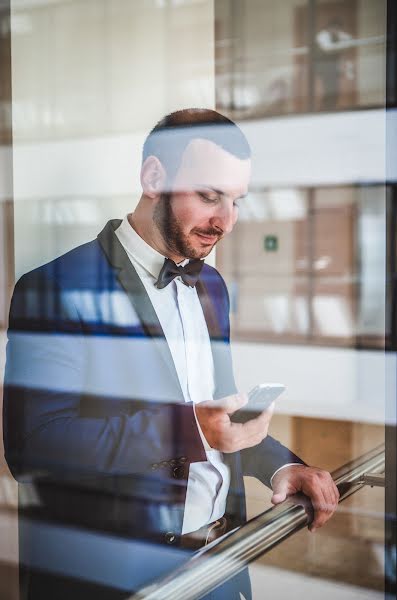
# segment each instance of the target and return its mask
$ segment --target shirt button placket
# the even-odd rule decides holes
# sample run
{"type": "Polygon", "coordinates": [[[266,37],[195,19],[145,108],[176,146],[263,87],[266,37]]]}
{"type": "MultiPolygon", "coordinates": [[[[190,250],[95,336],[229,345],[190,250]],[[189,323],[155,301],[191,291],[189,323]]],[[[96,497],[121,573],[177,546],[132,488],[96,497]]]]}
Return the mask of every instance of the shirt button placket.
{"type": "Polygon", "coordinates": [[[185,294],[187,289],[183,282],[179,281],[177,285],[178,304],[179,310],[182,326],[184,338],[185,356],[185,361],[187,377],[187,384],[189,399],[192,400],[189,383],[191,379],[191,375],[188,346],[189,332],[188,316],[186,313],[186,303],[185,294]]]}
{"type": "Polygon", "coordinates": [[[192,311],[190,310],[190,298],[189,296],[190,288],[187,288],[181,292],[182,304],[181,316],[184,330],[186,354],[186,362],[188,378],[188,388],[190,399],[195,402],[194,389],[191,388],[192,382],[194,382],[194,369],[197,368],[197,361],[199,357],[195,356],[194,347],[192,344],[192,339],[193,335],[191,321],[190,322],[192,311]]]}

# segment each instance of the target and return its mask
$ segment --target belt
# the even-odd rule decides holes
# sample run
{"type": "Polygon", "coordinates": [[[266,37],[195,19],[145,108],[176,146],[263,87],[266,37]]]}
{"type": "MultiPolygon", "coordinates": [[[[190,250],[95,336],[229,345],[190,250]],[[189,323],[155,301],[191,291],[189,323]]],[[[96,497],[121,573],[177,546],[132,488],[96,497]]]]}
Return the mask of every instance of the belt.
{"type": "Polygon", "coordinates": [[[224,535],[228,530],[228,519],[224,516],[214,522],[204,526],[197,530],[187,534],[182,535],[180,539],[180,544],[182,548],[197,550],[209,544],[224,535]]]}

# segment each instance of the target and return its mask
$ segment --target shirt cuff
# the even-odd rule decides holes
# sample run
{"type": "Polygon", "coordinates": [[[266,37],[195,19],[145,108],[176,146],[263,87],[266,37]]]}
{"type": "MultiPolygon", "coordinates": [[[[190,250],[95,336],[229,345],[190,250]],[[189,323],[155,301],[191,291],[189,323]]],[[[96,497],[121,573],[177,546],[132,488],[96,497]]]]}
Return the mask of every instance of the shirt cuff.
{"type": "Polygon", "coordinates": [[[208,443],[201,429],[199,422],[197,418],[195,409],[195,405],[193,403],[193,409],[196,422],[197,426],[200,436],[201,440],[203,444],[205,452],[206,451],[210,451],[214,449],[208,444],[208,443]]]}
{"type": "Polygon", "coordinates": [[[283,465],[274,472],[270,480],[270,484],[272,488],[272,481],[275,475],[280,471],[286,467],[291,466],[302,466],[302,463],[288,463],[283,465]]]}

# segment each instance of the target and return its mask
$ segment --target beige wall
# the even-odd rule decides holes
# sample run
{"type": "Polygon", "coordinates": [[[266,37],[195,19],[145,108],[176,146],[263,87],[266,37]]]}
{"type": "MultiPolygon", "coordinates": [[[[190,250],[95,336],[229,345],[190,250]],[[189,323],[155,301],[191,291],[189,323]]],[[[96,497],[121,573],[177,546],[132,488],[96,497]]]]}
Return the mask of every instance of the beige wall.
{"type": "Polygon", "coordinates": [[[165,2],[138,0],[73,0],[24,3],[13,0],[12,5],[13,33],[12,44],[14,141],[60,140],[66,138],[121,134],[148,129],[165,112],[188,105],[213,105],[213,0],[204,0],[197,2],[165,2]]]}
{"type": "Polygon", "coordinates": [[[214,59],[213,0],[197,2],[168,2],[137,0],[80,0],[24,3],[16,0],[12,3],[12,66],[14,157],[15,241],[17,276],[79,244],[95,237],[107,219],[121,217],[134,207],[140,193],[139,176],[140,152],[145,135],[163,114],[187,106],[214,107],[214,59]]]}
{"type": "MultiPolygon", "coordinates": [[[[358,100],[359,104],[370,104],[383,103],[383,92],[380,98],[380,91],[385,90],[386,78],[386,66],[385,43],[379,43],[374,46],[364,46],[359,48],[357,52],[357,78],[360,83],[358,93],[358,100]]],[[[386,29],[386,7],[383,1],[375,0],[359,0],[358,5],[359,6],[357,22],[361,37],[365,38],[378,37],[380,38],[385,37],[386,29]]]]}

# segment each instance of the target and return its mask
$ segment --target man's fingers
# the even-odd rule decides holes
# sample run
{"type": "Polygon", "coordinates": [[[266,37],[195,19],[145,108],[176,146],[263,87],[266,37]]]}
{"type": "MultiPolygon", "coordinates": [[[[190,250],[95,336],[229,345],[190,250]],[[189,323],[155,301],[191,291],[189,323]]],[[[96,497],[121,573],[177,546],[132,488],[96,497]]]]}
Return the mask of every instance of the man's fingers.
{"type": "Polygon", "coordinates": [[[231,432],[234,440],[239,450],[244,448],[253,447],[261,443],[267,435],[269,425],[271,420],[272,412],[267,411],[266,413],[262,413],[258,416],[244,423],[235,423],[231,422],[231,432]]]}
{"type": "Polygon", "coordinates": [[[309,530],[314,531],[325,524],[330,518],[338,507],[339,496],[339,492],[336,485],[331,476],[327,471],[320,469],[301,465],[297,466],[288,466],[280,470],[274,477],[272,482],[273,488],[273,495],[271,500],[273,504],[277,504],[285,500],[286,497],[293,493],[294,502],[303,506],[306,511],[310,522],[309,530]],[[298,492],[302,492],[302,494],[295,495],[298,492]]]}
{"type": "Polygon", "coordinates": [[[248,401],[248,396],[244,393],[229,396],[215,401],[211,400],[202,402],[195,405],[195,413],[202,431],[208,442],[214,448],[229,453],[256,446],[261,443],[267,435],[268,429],[274,409],[274,403],[266,410],[244,423],[236,423],[230,420],[231,415],[246,405],[248,401]]]}
{"type": "Polygon", "coordinates": [[[243,424],[237,424],[241,426],[241,434],[247,437],[252,437],[267,429],[270,423],[271,419],[274,409],[274,403],[272,403],[267,410],[262,412],[258,415],[254,416],[243,424]]]}
{"type": "Polygon", "coordinates": [[[339,493],[330,475],[326,472],[322,472],[317,476],[318,482],[309,490],[304,492],[311,498],[311,500],[314,512],[314,518],[308,529],[313,532],[318,528],[323,526],[329,519],[335,511],[338,505],[339,493]]]}
{"type": "Polygon", "coordinates": [[[312,522],[309,526],[309,530],[313,532],[324,524],[325,520],[326,512],[326,503],[323,495],[321,489],[319,490],[311,490],[310,497],[312,505],[313,511],[313,518],[312,522]]]}
{"type": "Polygon", "coordinates": [[[333,488],[334,502],[336,507],[337,507],[339,503],[340,495],[339,491],[334,481],[332,479],[333,488]]]}
{"type": "Polygon", "coordinates": [[[324,495],[326,503],[328,510],[331,514],[335,511],[338,505],[339,495],[338,491],[333,481],[326,487],[324,487],[324,495]]]}
{"type": "Polygon", "coordinates": [[[229,429],[229,440],[230,448],[226,448],[222,451],[229,452],[234,452],[242,450],[248,448],[254,447],[261,443],[266,436],[267,433],[262,430],[253,434],[254,435],[247,436],[241,428],[243,427],[243,424],[235,423],[231,423],[229,429]]]}
{"type": "Polygon", "coordinates": [[[244,393],[239,393],[241,394],[237,394],[224,398],[222,401],[225,412],[230,415],[240,409],[247,404],[248,400],[248,396],[244,393]]]}

